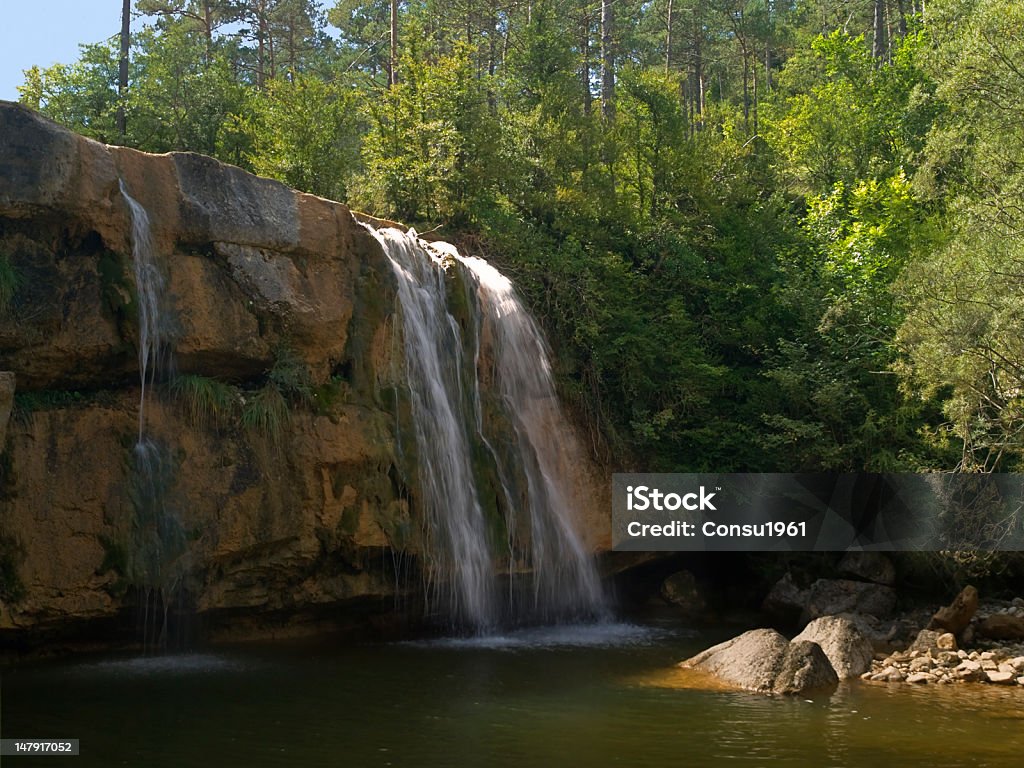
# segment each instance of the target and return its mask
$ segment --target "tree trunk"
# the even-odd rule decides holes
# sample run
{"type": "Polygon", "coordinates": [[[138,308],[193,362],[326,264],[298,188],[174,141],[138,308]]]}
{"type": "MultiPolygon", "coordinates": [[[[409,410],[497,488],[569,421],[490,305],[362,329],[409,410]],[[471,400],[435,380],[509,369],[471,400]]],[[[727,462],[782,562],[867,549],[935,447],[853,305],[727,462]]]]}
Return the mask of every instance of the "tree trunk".
{"type": "Polygon", "coordinates": [[[873,7],[873,29],[872,56],[876,61],[881,59],[885,54],[885,43],[884,39],[885,35],[884,16],[884,0],[874,0],[873,7]]]}
{"type": "Polygon", "coordinates": [[[898,33],[901,39],[906,37],[907,31],[905,0],[897,0],[898,25],[897,27],[898,33]]]}
{"type": "Polygon", "coordinates": [[[673,18],[673,0],[668,0],[666,24],[666,38],[665,61],[665,74],[668,75],[670,71],[672,46],[673,18]]]}
{"type": "Polygon", "coordinates": [[[397,82],[397,57],[398,35],[398,0],[391,0],[390,7],[390,48],[388,68],[388,80],[389,88],[394,86],[397,82]]]}
{"type": "Polygon", "coordinates": [[[615,77],[614,68],[613,38],[614,24],[614,0],[602,0],[601,9],[601,77],[602,115],[607,122],[613,122],[615,113],[614,104],[615,77]]]}
{"type": "Polygon", "coordinates": [[[132,5],[131,0],[123,0],[120,39],[120,54],[118,72],[118,88],[119,100],[116,118],[116,127],[118,134],[123,140],[126,136],[126,115],[124,105],[124,101],[127,95],[128,85],[130,36],[131,9],[132,5]]]}
{"type": "Polygon", "coordinates": [[[590,83],[591,72],[590,49],[591,18],[589,12],[585,11],[583,15],[581,33],[581,80],[584,115],[590,116],[592,109],[592,99],[590,83]]]}

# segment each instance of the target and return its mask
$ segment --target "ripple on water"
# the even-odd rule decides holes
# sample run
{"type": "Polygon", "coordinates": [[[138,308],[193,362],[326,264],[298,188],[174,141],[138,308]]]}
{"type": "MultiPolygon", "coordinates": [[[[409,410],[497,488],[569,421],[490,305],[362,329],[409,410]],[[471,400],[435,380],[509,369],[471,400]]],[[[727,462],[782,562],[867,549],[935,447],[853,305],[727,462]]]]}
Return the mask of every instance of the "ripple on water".
{"type": "Polygon", "coordinates": [[[203,653],[191,653],[187,654],[173,654],[112,659],[76,665],[72,673],[82,676],[90,676],[139,677],[199,675],[215,672],[248,671],[251,666],[238,659],[217,654],[203,653]]]}
{"type": "Polygon", "coordinates": [[[501,634],[463,637],[449,637],[403,642],[402,645],[431,648],[501,650],[523,650],[583,647],[598,648],[631,647],[651,645],[669,638],[685,636],[682,631],[624,623],[600,623],[602,624],[551,626],[526,628],[501,634]]]}

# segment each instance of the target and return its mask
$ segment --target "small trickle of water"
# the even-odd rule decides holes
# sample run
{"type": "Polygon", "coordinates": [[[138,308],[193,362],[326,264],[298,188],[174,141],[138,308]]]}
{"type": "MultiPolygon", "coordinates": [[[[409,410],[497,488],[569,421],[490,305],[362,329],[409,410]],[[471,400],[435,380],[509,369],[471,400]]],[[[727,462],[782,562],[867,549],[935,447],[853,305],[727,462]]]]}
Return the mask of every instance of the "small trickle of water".
{"type": "Polygon", "coordinates": [[[421,244],[414,231],[367,228],[381,244],[397,278],[406,368],[427,526],[430,586],[456,620],[484,633],[492,631],[502,613],[515,619],[540,618],[548,621],[594,619],[606,616],[604,597],[594,564],[575,527],[576,500],[567,479],[577,460],[564,437],[569,432],[555,394],[547,351],[539,328],[519,300],[507,278],[481,259],[464,257],[448,243],[421,244]],[[473,460],[483,452],[490,456],[503,496],[505,518],[498,525],[486,519],[473,460]],[[445,277],[445,267],[458,269],[463,280],[473,290],[468,302],[475,328],[462,329],[452,313],[445,277]],[[488,436],[481,403],[483,390],[501,405],[501,420],[511,426],[513,450],[499,450],[488,436]],[[507,559],[510,588],[505,596],[498,587],[496,571],[500,557],[507,559]],[[518,541],[516,515],[523,511],[529,516],[528,542],[518,541]],[[532,598],[521,599],[513,583],[528,577],[532,598]]]}
{"type": "Polygon", "coordinates": [[[127,566],[129,579],[139,591],[141,632],[144,646],[166,648],[169,643],[169,616],[178,606],[181,586],[188,569],[188,542],[178,514],[169,501],[173,478],[173,469],[166,448],[148,434],[146,416],[147,398],[161,373],[160,366],[169,362],[167,316],[164,306],[167,283],[153,239],[148,212],[129,193],[122,179],[119,188],[129,208],[132,226],[131,248],[138,307],[138,356],[140,379],[140,393],[137,440],[133,450],[134,468],[131,491],[135,515],[131,531],[127,566]]]}
{"type": "Polygon", "coordinates": [[[153,241],[149,217],[146,209],[130,195],[124,182],[120,179],[120,190],[129,208],[132,225],[132,262],[138,298],[138,322],[139,338],[138,353],[141,389],[140,398],[138,443],[143,443],[145,431],[145,408],[147,392],[156,380],[160,355],[166,343],[165,326],[161,304],[166,288],[166,279],[160,267],[153,241]]]}

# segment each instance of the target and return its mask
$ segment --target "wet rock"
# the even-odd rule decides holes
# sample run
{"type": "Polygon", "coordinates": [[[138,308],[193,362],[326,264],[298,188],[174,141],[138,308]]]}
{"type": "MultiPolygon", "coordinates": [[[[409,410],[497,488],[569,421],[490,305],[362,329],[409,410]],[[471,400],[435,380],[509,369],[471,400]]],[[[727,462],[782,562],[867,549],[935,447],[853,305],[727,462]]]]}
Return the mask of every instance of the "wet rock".
{"type": "Polygon", "coordinates": [[[976,633],[980,636],[996,640],[1024,640],[1024,619],[1012,615],[998,613],[985,618],[977,627],[976,633]]]}
{"type": "Polygon", "coordinates": [[[838,682],[839,678],[821,647],[816,643],[804,640],[794,640],[789,645],[773,685],[772,692],[779,694],[797,694],[834,687],[838,682]]]}
{"type": "Polygon", "coordinates": [[[896,575],[895,568],[891,560],[884,553],[865,551],[852,551],[846,553],[840,562],[838,568],[840,574],[862,580],[888,586],[892,586],[895,582],[896,575]]]}
{"type": "Polygon", "coordinates": [[[829,616],[812,620],[792,642],[808,641],[817,643],[825,654],[839,678],[844,679],[855,677],[860,675],[870,668],[874,652],[872,644],[864,635],[853,621],[843,616],[829,616]]]}
{"type": "Polygon", "coordinates": [[[942,607],[936,612],[928,626],[928,629],[950,632],[957,636],[966,629],[978,608],[978,593],[975,587],[967,585],[949,606],[942,607]]]}
{"type": "Polygon", "coordinates": [[[934,682],[937,679],[935,675],[928,672],[917,672],[910,675],[905,679],[907,683],[917,684],[934,682]]]}
{"type": "Polygon", "coordinates": [[[757,692],[794,694],[836,685],[838,679],[825,654],[817,644],[806,641],[790,642],[777,631],[769,629],[752,630],[706,650],[681,663],[681,667],[702,670],[738,687],[757,692]]]}
{"type": "Polygon", "coordinates": [[[661,586],[660,593],[664,600],[680,609],[685,616],[692,617],[699,615],[705,611],[707,605],[693,574],[685,570],[673,574],[664,580],[661,586]]]}

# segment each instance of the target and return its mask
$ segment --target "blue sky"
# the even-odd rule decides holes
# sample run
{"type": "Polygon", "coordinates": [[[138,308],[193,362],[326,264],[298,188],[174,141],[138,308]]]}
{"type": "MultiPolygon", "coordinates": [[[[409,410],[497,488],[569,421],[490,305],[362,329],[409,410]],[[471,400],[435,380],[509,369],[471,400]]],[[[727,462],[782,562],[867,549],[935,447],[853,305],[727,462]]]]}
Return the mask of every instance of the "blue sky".
{"type": "Polygon", "coordinates": [[[18,94],[16,89],[23,81],[22,71],[34,65],[48,66],[58,62],[71,63],[78,58],[78,44],[97,42],[119,32],[122,0],[0,0],[0,99],[17,100],[18,94]]]}

